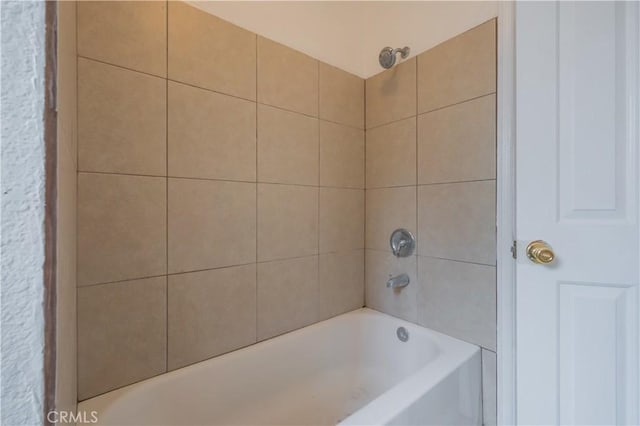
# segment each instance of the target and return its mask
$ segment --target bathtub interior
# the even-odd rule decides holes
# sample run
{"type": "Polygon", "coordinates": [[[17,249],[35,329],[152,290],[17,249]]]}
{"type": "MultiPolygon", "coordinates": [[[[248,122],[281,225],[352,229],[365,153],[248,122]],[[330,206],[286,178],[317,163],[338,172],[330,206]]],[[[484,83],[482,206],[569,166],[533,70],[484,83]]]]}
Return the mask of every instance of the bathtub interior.
{"type": "MultiPolygon", "coordinates": [[[[427,374],[434,380],[439,380],[435,369],[445,376],[450,368],[450,345],[454,339],[368,309],[361,309],[252,346],[117,390],[81,403],[79,409],[99,412],[100,424],[173,425],[219,424],[224,425],[335,425],[368,405],[375,405],[375,400],[409,379],[427,374]],[[395,333],[398,326],[406,327],[410,337],[407,342],[401,342],[395,333]]],[[[419,381],[413,384],[415,396],[405,397],[405,403],[416,399],[426,384],[419,381]]],[[[384,400],[379,406],[389,420],[397,415],[392,407],[385,407],[384,400]]],[[[474,346],[460,342],[467,358],[473,357],[474,346]]]]}

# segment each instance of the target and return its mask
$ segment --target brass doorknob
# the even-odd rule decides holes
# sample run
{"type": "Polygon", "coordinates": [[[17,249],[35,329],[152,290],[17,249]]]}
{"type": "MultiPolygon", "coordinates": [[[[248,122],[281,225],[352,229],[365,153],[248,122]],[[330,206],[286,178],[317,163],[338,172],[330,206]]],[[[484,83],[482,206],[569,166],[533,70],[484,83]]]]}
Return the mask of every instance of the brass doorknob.
{"type": "Polygon", "coordinates": [[[555,255],[552,249],[545,241],[540,240],[537,240],[530,242],[526,249],[526,253],[528,258],[533,262],[539,264],[547,264],[552,263],[555,258],[555,255]]]}

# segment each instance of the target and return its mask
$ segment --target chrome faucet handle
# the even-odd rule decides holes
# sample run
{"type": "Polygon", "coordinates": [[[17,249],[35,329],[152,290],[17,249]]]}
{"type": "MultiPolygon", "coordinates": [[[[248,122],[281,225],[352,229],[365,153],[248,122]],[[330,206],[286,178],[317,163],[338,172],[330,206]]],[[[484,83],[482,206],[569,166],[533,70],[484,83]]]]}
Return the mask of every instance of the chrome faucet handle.
{"type": "Polygon", "coordinates": [[[397,257],[407,257],[413,254],[415,247],[415,237],[408,230],[400,228],[394,231],[391,236],[389,243],[393,254],[397,257]]]}

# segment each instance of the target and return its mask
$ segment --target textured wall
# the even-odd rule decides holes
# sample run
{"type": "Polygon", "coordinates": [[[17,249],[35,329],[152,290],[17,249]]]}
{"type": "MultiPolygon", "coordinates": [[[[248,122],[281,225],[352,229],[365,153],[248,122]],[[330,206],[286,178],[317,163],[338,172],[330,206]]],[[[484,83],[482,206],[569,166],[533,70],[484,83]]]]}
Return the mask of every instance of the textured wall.
{"type": "Polygon", "coordinates": [[[2,2],[0,17],[2,51],[1,56],[2,85],[0,102],[2,107],[1,186],[2,230],[1,243],[1,319],[2,323],[0,352],[1,356],[2,424],[43,424],[43,366],[44,322],[42,310],[43,294],[44,232],[44,126],[45,2],[2,2]]]}
{"type": "Polygon", "coordinates": [[[364,80],[304,54],[233,25],[183,2],[82,2],[78,4],[78,375],[81,399],[246,346],[363,306],[364,298],[364,80]]]}

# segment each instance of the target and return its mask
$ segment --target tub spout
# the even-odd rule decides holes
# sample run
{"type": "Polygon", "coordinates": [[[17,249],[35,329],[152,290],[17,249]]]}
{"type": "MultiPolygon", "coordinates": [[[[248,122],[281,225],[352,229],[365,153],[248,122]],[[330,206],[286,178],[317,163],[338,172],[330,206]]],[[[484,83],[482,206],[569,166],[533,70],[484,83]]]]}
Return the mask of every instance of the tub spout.
{"type": "Polygon", "coordinates": [[[386,286],[387,288],[398,289],[406,287],[410,282],[410,277],[405,273],[403,273],[403,274],[392,277],[387,281],[386,286]]]}

